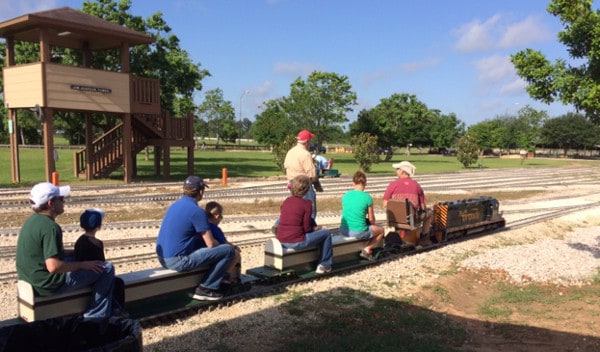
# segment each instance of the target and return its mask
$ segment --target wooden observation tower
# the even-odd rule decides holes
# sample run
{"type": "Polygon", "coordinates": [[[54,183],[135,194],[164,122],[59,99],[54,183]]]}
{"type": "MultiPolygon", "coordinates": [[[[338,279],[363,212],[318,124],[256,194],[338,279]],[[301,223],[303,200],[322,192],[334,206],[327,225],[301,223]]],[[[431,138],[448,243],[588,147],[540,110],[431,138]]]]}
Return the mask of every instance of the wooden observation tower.
{"type": "Polygon", "coordinates": [[[130,46],[149,45],[155,41],[151,36],[67,7],[27,14],[0,23],[0,36],[6,40],[6,64],[3,69],[5,106],[8,110],[8,129],[10,140],[12,181],[16,183],[20,182],[18,143],[18,109],[33,110],[41,122],[43,138],[46,181],[50,181],[55,170],[53,115],[57,110],[78,113],[85,122],[85,147],[74,155],[74,172],[76,176],[84,176],[88,180],[105,177],[122,166],[124,182],[129,183],[137,172],[136,155],[148,146],[154,146],[154,170],[157,176],[161,174],[160,160],[163,161],[162,174],[165,179],[170,176],[170,147],[187,147],[188,174],[193,174],[193,116],[171,117],[160,108],[160,83],[158,79],[137,77],[130,74],[130,46]],[[120,71],[109,71],[91,68],[92,52],[117,49],[120,54],[120,71]],[[94,112],[113,114],[122,121],[102,136],[94,139],[92,131],[92,116],[94,112]],[[15,65],[15,45],[17,41],[39,43],[39,61],[15,65]],[[67,65],[51,62],[51,51],[56,47],[75,49],[81,51],[81,61],[76,65],[67,65]]]}

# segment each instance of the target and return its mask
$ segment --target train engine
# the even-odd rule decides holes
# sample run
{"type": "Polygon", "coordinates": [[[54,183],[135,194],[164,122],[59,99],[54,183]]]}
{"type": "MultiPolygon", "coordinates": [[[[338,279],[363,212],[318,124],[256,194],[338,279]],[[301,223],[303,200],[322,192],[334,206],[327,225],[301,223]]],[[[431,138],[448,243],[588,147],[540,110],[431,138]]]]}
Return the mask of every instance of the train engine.
{"type": "Polygon", "coordinates": [[[434,214],[433,227],[432,225],[433,236],[437,242],[444,242],[465,236],[493,230],[505,226],[505,221],[499,209],[499,201],[492,197],[482,196],[466,199],[441,202],[436,203],[433,207],[434,214]]]}

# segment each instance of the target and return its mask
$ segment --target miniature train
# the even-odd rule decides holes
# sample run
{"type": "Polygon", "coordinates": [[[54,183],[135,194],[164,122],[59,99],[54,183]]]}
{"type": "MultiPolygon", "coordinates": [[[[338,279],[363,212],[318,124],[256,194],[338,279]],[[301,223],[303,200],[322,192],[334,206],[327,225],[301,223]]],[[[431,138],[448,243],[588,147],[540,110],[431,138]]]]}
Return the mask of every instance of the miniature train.
{"type": "MultiPolygon", "coordinates": [[[[385,260],[392,260],[403,255],[430,249],[477,234],[482,234],[505,226],[505,221],[499,209],[499,203],[495,198],[482,196],[473,198],[436,203],[433,207],[434,217],[432,229],[430,234],[433,244],[429,247],[422,248],[407,241],[398,247],[389,247],[382,244],[376,251],[378,255],[375,262],[362,259],[359,255],[361,249],[366,245],[366,241],[342,236],[336,229],[332,230],[333,258],[333,271],[325,275],[337,275],[347,270],[361,269],[385,260]]],[[[129,273],[121,275],[125,283],[126,310],[130,313],[132,318],[143,320],[153,319],[194,308],[218,303],[220,302],[193,301],[191,297],[199,279],[206,271],[207,267],[190,272],[177,272],[160,268],[129,273]]],[[[242,282],[236,286],[224,287],[225,301],[269,291],[273,284],[285,284],[289,279],[298,280],[309,279],[315,276],[314,269],[317,263],[318,253],[316,248],[299,251],[283,248],[277,239],[271,237],[265,244],[265,261],[263,266],[246,270],[246,274],[242,276],[242,282]]],[[[90,294],[89,289],[85,289],[66,294],[49,297],[34,297],[32,293],[28,296],[26,287],[18,287],[19,317],[25,321],[31,321],[76,313],[83,310],[90,294]]],[[[415,211],[408,202],[388,202],[387,215],[387,227],[392,229],[391,233],[401,231],[420,231],[419,224],[415,211]]]]}
{"type": "MultiPolygon", "coordinates": [[[[505,226],[505,220],[502,216],[497,199],[485,196],[466,199],[438,202],[433,207],[433,221],[429,235],[433,246],[437,246],[473,235],[485,233],[505,226]]],[[[421,232],[421,224],[416,211],[408,201],[404,200],[389,201],[386,210],[386,225],[389,231],[380,247],[375,249],[378,258],[384,259],[400,252],[420,251],[428,248],[418,245],[416,238],[421,232]],[[394,234],[398,234],[399,242],[388,241],[394,234]]],[[[273,278],[281,275],[290,276],[290,272],[295,276],[305,275],[315,268],[319,252],[316,248],[312,248],[298,251],[282,247],[277,239],[271,238],[265,243],[265,257],[264,266],[246,270],[246,274],[260,278],[273,278]]],[[[367,241],[344,237],[334,230],[332,236],[334,271],[339,267],[347,267],[349,263],[357,265],[364,261],[359,256],[360,250],[365,246],[367,241]]]]}

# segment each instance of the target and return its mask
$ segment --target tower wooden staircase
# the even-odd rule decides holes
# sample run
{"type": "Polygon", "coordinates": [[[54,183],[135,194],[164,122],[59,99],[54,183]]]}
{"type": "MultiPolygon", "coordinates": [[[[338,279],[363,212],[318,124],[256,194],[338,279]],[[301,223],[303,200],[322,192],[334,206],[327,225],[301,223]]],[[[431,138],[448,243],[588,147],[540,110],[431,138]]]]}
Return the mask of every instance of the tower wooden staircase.
{"type": "MultiPolygon", "coordinates": [[[[193,117],[190,113],[187,117],[173,117],[164,112],[160,115],[132,115],[131,122],[132,126],[131,130],[132,152],[133,157],[149,146],[161,148],[168,148],[172,146],[194,147],[193,130],[193,117]]],[[[78,177],[87,175],[86,164],[87,153],[90,152],[90,176],[95,179],[107,177],[122,166],[124,161],[123,146],[124,137],[123,133],[124,127],[122,122],[114,127],[92,142],[92,147],[89,152],[86,147],[74,154],[75,175],[78,177]]]]}

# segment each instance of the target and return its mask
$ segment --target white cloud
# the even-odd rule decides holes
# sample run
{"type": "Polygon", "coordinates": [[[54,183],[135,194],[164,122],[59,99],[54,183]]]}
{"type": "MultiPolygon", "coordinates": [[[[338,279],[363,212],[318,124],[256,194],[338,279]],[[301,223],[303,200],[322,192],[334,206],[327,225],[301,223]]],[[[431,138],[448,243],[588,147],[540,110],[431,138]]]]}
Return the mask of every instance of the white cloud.
{"type": "Polygon", "coordinates": [[[481,81],[489,83],[498,83],[515,76],[515,70],[508,56],[493,55],[476,61],[475,66],[478,72],[478,76],[481,81]]]}
{"type": "Polygon", "coordinates": [[[253,98],[256,97],[260,97],[262,100],[264,97],[268,97],[272,96],[275,86],[274,82],[270,80],[266,80],[258,84],[248,88],[249,92],[249,96],[250,94],[253,98]]]}
{"type": "Polygon", "coordinates": [[[274,65],[273,72],[278,73],[290,74],[295,75],[305,76],[316,70],[324,70],[318,65],[309,63],[301,62],[279,62],[274,65]]]}
{"type": "Polygon", "coordinates": [[[461,25],[455,32],[458,36],[455,46],[459,51],[466,52],[472,52],[503,48],[521,47],[534,42],[552,39],[552,33],[546,24],[539,17],[529,16],[519,22],[509,23],[502,21],[502,17],[496,14],[484,22],[477,20],[461,25]]]}
{"type": "Polygon", "coordinates": [[[402,63],[398,66],[401,72],[414,72],[433,67],[437,65],[440,61],[440,59],[438,58],[429,58],[419,61],[414,61],[410,62],[402,63]]]}
{"type": "Polygon", "coordinates": [[[362,82],[368,86],[372,84],[389,81],[393,79],[401,73],[411,73],[420,71],[431,68],[438,65],[440,61],[440,58],[435,57],[431,58],[428,58],[418,61],[403,62],[391,68],[384,68],[371,71],[364,75],[362,82]]]}
{"type": "Polygon", "coordinates": [[[499,90],[499,93],[503,95],[517,95],[523,93],[527,84],[525,81],[520,78],[516,78],[514,79],[509,82],[502,85],[499,90]]]}
{"type": "Polygon", "coordinates": [[[523,46],[534,42],[547,40],[552,38],[549,28],[541,21],[535,17],[530,16],[521,21],[513,24],[512,24],[505,29],[498,43],[500,47],[508,47],[523,46]]]}
{"type": "Polygon", "coordinates": [[[459,51],[470,52],[478,51],[487,49],[493,46],[494,42],[492,34],[494,27],[500,19],[500,15],[494,15],[483,23],[478,20],[474,20],[461,26],[455,31],[460,36],[455,45],[455,46],[459,51]]]}

